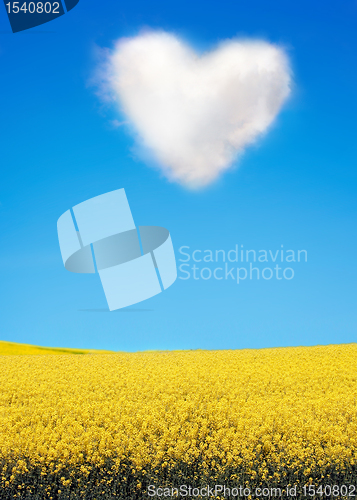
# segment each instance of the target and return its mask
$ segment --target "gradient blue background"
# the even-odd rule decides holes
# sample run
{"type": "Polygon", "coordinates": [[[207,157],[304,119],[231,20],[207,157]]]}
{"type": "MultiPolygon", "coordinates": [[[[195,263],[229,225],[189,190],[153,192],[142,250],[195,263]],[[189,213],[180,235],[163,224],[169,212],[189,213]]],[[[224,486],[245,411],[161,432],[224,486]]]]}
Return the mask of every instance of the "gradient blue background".
{"type": "Polygon", "coordinates": [[[48,24],[12,35],[4,7],[0,7],[0,137],[1,142],[0,165],[0,339],[44,345],[122,350],[169,349],[229,349],[355,342],[357,321],[356,294],[356,252],[357,178],[356,173],[357,5],[355,1],[298,2],[245,0],[227,1],[107,1],[81,0],[75,10],[48,24]],[[191,192],[164,179],[155,169],[150,168],[133,153],[134,142],[124,127],[114,128],[110,120],[122,119],[115,109],[102,106],[89,83],[96,63],[96,47],[110,47],[116,38],[137,34],[141,28],[158,28],[175,32],[203,51],[214,47],[218,41],[236,36],[257,37],[286,46],[294,70],[293,96],[266,137],[247,151],[237,167],[224,175],[216,184],[200,192],[191,192]],[[75,275],[64,270],[57,241],[56,222],[59,216],[72,206],[91,197],[124,186],[137,225],[162,225],[170,230],[178,258],[179,246],[228,250],[238,243],[253,249],[307,249],[309,262],[295,266],[295,278],[290,281],[245,281],[239,285],[228,281],[178,281],[164,293],[125,310],[109,313],[98,275],[75,275]]]}

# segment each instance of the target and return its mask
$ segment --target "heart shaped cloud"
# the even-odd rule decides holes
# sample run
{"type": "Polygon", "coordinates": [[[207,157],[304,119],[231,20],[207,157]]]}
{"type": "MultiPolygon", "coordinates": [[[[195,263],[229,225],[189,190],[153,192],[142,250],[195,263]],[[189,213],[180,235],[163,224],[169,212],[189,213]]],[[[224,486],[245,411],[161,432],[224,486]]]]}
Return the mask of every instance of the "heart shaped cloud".
{"type": "Polygon", "coordinates": [[[291,74],[287,57],[281,48],[262,41],[226,41],[214,51],[200,56],[174,35],[163,32],[150,32],[131,38],[119,39],[114,50],[107,55],[105,76],[102,80],[119,101],[128,122],[135,127],[140,144],[151,151],[164,174],[169,178],[189,187],[200,187],[213,182],[222,172],[230,167],[240,152],[266,130],[275,118],[290,92],[291,74]]]}

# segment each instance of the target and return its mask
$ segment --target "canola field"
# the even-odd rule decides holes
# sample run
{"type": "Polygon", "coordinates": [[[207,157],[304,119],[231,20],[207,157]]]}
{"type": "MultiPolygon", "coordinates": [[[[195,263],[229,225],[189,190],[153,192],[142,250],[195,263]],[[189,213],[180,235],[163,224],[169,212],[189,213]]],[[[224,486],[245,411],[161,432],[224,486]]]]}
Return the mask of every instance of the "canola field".
{"type": "MultiPolygon", "coordinates": [[[[167,497],[182,485],[197,487],[220,484],[232,488],[243,486],[253,488],[298,486],[297,498],[314,498],[301,493],[303,485],[357,485],[357,344],[249,350],[154,352],[83,355],[64,354],[50,355],[0,355],[0,498],[71,500],[78,499],[142,499],[167,497]],[[160,486],[161,497],[148,494],[160,486]]],[[[357,491],[350,488],[328,498],[354,498],[349,494],[357,491]]],[[[203,494],[190,498],[208,498],[203,494]]]]}
{"type": "Polygon", "coordinates": [[[114,352],[112,351],[86,350],[82,349],[60,348],[52,347],[44,347],[27,344],[13,343],[15,342],[0,341],[0,356],[5,355],[33,355],[56,354],[54,355],[63,354],[90,354],[103,353],[114,352]]]}

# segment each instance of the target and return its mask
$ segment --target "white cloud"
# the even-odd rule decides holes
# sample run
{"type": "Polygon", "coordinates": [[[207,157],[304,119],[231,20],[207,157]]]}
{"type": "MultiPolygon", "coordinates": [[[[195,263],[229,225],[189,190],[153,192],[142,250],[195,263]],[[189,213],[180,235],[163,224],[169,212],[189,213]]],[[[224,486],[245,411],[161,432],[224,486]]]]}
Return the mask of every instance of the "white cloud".
{"type": "Polygon", "coordinates": [[[113,128],[118,128],[128,123],[125,121],[120,121],[116,119],[113,120],[111,120],[110,123],[113,128]]]}
{"type": "Polygon", "coordinates": [[[105,61],[101,74],[101,89],[119,102],[122,111],[136,132],[138,142],[152,153],[165,176],[189,187],[200,187],[213,182],[221,173],[229,168],[241,152],[267,130],[277,115],[290,92],[291,74],[287,57],[282,49],[263,41],[233,40],[225,41],[214,51],[200,55],[174,35],[163,32],[148,32],[132,38],[118,39],[113,51],[104,51],[105,61]]]}

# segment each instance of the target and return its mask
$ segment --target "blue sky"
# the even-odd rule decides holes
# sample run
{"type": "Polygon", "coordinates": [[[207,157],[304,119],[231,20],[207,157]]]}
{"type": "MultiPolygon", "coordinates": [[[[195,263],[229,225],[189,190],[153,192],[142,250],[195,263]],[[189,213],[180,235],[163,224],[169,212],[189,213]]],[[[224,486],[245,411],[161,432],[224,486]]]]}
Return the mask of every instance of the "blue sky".
{"type": "Polygon", "coordinates": [[[232,349],[356,342],[356,292],[357,270],[356,259],[357,171],[356,167],[357,5],[355,1],[336,2],[234,1],[116,1],[98,2],[81,0],[75,10],[48,24],[12,35],[4,7],[0,12],[0,88],[1,92],[0,121],[1,152],[0,215],[1,246],[0,251],[0,339],[44,345],[133,351],[151,349],[232,349]],[[209,50],[222,40],[236,36],[258,38],[286,47],[295,76],[292,96],[270,131],[258,144],[247,149],[239,164],[207,189],[193,192],[169,181],[135,155],[134,140],[124,127],[114,128],[110,121],[123,119],[114,108],[102,105],[89,83],[96,64],[96,47],[112,47],[114,39],[136,35],[142,28],[161,29],[180,35],[199,50],[209,50]],[[72,206],[94,196],[124,187],[137,225],[160,225],[169,228],[178,260],[181,245],[193,249],[230,250],[237,244],[253,249],[307,249],[308,262],[295,263],[293,280],[246,280],[238,285],[232,280],[179,280],[164,293],[124,310],[109,313],[98,275],[75,275],[63,268],[55,226],[59,216],[72,206]]]}

